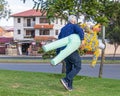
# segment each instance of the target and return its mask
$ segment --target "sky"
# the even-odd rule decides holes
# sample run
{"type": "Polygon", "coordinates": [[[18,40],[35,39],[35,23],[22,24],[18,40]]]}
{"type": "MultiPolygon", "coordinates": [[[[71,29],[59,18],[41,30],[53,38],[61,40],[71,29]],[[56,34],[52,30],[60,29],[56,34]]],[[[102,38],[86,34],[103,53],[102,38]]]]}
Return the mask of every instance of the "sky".
{"type": "MultiPolygon", "coordinates": [[[[32,0],[26,0],[26,4],[25,2],[24,4],[22,0],[5,0],[8,2],[9,8],[10,10],[11,8],[11,14],[19,13],[20,12],[31,9],[33,8],[34,4],[32,0]]],[[[0,19],[0,26],[14,26],[13,23],[13,19],[11,16],[9,20],[8,18],[8,22],[6,19],[0,19]]]]}
{"type": "MultiPolygon", "coordinates": [[[[32,0],[26,0],[26,1],[24,4],[22,0],[5,0],[8,2],[9,8],[10,10],[11,8],[11,14],[19,13],[20,12],[28,10],[33,8],[34,4],[32,0]]],[[[10,17],[8,20],[4,19],[0,19],[0,26],[14,26],[13,21],[13,17],[10,17]]],[[[37,1],[38,0],[36,0],[36,1],[37,1]]]]}

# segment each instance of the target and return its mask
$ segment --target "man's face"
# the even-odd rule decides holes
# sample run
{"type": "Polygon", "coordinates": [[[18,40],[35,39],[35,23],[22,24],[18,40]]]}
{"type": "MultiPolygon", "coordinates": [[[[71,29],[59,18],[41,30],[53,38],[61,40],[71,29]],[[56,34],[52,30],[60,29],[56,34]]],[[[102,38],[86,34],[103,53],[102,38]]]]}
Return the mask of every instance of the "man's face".
{"type": "Polygon", "coordinates": [[[73,23],[76,24],[77,24],[77,20],[75,19],[73,19],[73,23]]]}

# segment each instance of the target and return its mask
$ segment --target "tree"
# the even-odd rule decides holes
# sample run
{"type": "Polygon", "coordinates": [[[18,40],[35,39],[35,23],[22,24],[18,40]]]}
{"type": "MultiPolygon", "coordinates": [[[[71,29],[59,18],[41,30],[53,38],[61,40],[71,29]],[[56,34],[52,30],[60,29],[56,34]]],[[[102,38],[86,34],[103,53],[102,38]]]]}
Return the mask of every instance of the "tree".
{"type": "MultiPolygon", "coordinates": [[[[46,10],[47,14],[47,17],[50,19],[55,19],[53,18],[58,17],[63,18],[67,20],[67,16],[71,14],[74,14],[79,18],[81,14],[85,16],[85,21],[88,20],[92,20],[94,22],[101,23],[103,25],[107,25],[110,21],[111,20],[110,16],[112,16],[109,14],[113,12],[107,13],[110,11],[109,6],[112,2],[111,0],[63,0],[65,1],[61,0],[45,0],[47,1],[42,0],[38,0],[38,2],[37,2],[34,0],[33,0],[35,4],[34,8],[36,7],[38,9],[40,5],[40,8],[43,12],[43,14],[46,10]]],[[[102,53],[102,58],[104,55],[104,50],[102,53]]],[[[101,65],[103,65],[103,60],[101,60],[101,65]]],[[[102,71],[102,67],[101,66],[100,71],[102,71]]]]}
{"type": "MultiPolygon", "coordinates": [[[[108,23],[108,20],[106,16],[102,16],[102,14],[105,8],[104,3],[109,2],[109,0],[99,0],[99,3],[98,0],[63,0],[65,1],[61,0],[33,0],[34,4],[33,8],[42,10],[44,15],[45,12],[47,12],[47,17],[50,19],[54,19],[55,17],[59,17],[63,18],[67,20],[68,15],[75,14],[79,19],[80,15],[83,15],[84,13],[84,17],[85,16],[87,20],[91,20],[91,19],[95,21],[96,22],[103,24],[104,22],[104,24],[108,23]]],[[[21,0],[25,3],[26,0],[21,0]]]]}
{"type": "MultiPolygon", "coordinates": [[[[108,3],[109,0],[104,0],[106,1],[100,0],[99,1],[99,2],[96,0],[63,0],[65,1],[59,0],[46,0],[48,1],[44,4],[47,5],[41,9],[44,10],[48,11],[47,12],[47,17],[50,19],[58,16],[59,17],[66,19],[67,19],[67,16],[71,14],[74,14],[79,18],[81,14],[84,14],[85,18],[86,21],[86,19],[88,20],[92,19],[94,21],[100,23],[104,25],[107,23],[108,23],[108,19],[104,14],[105,6],[106,8],[105,4],[108,3]]],[[[102,66],[101,66],[100,71],[101,73],[102,71],[102,66]]],[[[103,65],[103,61],[102,63],[103,60],[101,60],[102,64],[100,64],[103,65]]],[[[64,69],[66,68],[61,68],[64,69]]],[[[104,56],[103,54],[102,56],[104,56]]]]}
{"type": "Polygon", "coordinates": [[[2,18],[9,17],[10,13],[10,8],[9,10],[8,2],[4,0],[0,0],[0,20],[2,18]]]}
{"type": "Polygon", "coordinates": [[[114,1],[116,2],[111,2],[113,3],[109,4],[109,11],[106,12],[109,12],[105,14],[109,15],[109,18],[111,22],[110,23],[108,27],[107,28],[107,39],[108,39],[110,44],[113,44],[115,48],[113,58],[113,60],[116,53],[118,46],[119,48],[120,42],[120,2],[118,1],[114,1]],[[112,12],[110,12],[111,9],[112,12]]]}
{"type": "Polygon", "coordinates": [[[47,0],[47,2],[45,2],[43,6],[45,7],[41,8],[42,10],[46,10],[47,12],[47,17],[50,19],[56,17],[56,16],[61,17],[67,20],[68,15],[75,14],[78,18],[78,20],[80,16],[83,15],[86,17],[85,20],[91,20],[91,19],[96,22],[103,24],[109,23],[108,22],[108,18],[105,16],[103,16],[103,13],[105,9],[104,3],[108,2],[110,0],[105,0],[105,2],[104,2],[101,0],[99,0],[99,2],[96,0],[63,0],[65,1],[59,0],[47,0]]]}

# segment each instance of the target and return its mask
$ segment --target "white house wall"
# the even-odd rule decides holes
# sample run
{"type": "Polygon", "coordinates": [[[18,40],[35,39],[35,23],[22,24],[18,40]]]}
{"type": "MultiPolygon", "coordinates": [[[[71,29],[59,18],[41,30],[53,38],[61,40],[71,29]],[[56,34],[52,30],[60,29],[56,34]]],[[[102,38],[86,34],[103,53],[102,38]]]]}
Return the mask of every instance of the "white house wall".
{"type": "Polygon", "coordinates": [[[35,32],[35,36],[39,36],[39,29],[36,29],[35,32]]]}
{"type": "MultiPolygon", "coordinates": [[[[58,24],[56,24],[56,20],[54,20],[54,22],[49,23],[54,25],[53,29],[50,29],[50,33],[49,36],[53,36],[57,38],[59,36],[55,34],[55,32],[57,29],[59,33],[61,29],[65,24],[65,23],[64,19],[63,22],[62,26],[59,18],[58,20],[58,24]]],[[[35,29],[35,36],[39,36],[39,29],[35,29]]],[[[36,24],[40,24],[39,22],[39,18],[41,17],[36,17],[35,25],[36,24]]],[[[47,23],[43,23],[41,24],[46,24],[47,23]]]]}
{"type": "Polygon", "coordinates": [[[14,40],[22,40],[23,38],[23,32],[24,34],[23,30],[24,32],[23,27],[23,18],[21,18],[21,23],[17,23],[17,19],[19,18],[14,18],[14,40]],[[18,30],[21,30],[21,34],[18,34],[18,30]]]}
{"type": "MultiPolygon", "coordinates": [[[[34,25],[30,27],[28,27],[26,26],[27,22],[27,18],[21,17],[14,17],[14,28],[15,26],[14,31],[14,40],[32,40],[30,38],[26,38],[28,39],[24,38],[25,34],[25,29],[23,28],[29,28],[34,29],[34,25]],[[21,20],[21,21],[19,24],[17,21],[18,18],[22,19],[21,20]],[[21,34],[18,34],[18,30],[21,30],[21,34]]],[[[65,23],[64,19],[62,25],[61,24],[61,19],[58,19],[58,24],[56,24],[56,18],[53,23],[52,21],[51,24],[55,24],[54,25],[53,29],[50,29],[50,36],[53,36],[57,38],[59,36],[55,34],[57,33],[55,33],[57,29],[59,34],[60,31],[61,29],[65,24],[65,23]]],[[[39,22],[40,18],[41,17],[35,17],[35,21],[34,24],[40,24],[39,22]]],[[[35,36],[40,36],[39,33],[39,29],[35,29],[35,36]]],[[[31,22],[33,22],[33,18],[31,18],[31,22]]],[[[43,23],[41,24],[46,24],[47,23],[43,23]]],[[[28,18],[30,18],[29,16],[28,18]]]]}
{"type": "Polygon", "coordinates": [[[35,24],[40,24],[39,21],[40,17],[36,17],[35,20],[35,24]]]}
{"type": "MultiPolygon", "coordinates": [[[[30,18],[25,18],[19,17],[15,18],[17,17],[14,17],[14,40],[32,40],[28,38],[24,38],[24,37],[26,34],[25,33],[25,29],[23,28],[28,28],[27,25],[27,19],[28,19],[30,18]],[[21,20],[21,22],[19,24],[17,21],[18,18],[22,19],[21,20]],[[21,30],[21,34],[18,34],[18,30],[21,30]]],[[[32,27],[28,27],[34,29],[34,26],[30,26],[32,27]]],[[[33,23],[32,19],[31,17],[31,20],[33,23]]]]}
{"type": "Polygon", "coordinates": [[[56,20],[55,18],[53,25],[54,23],[53,32],[54,30],[53,34],[51,31],[51,35],[55,36],[57,39],[58,35],[55,35],[55,32],[57,29],[59,34],[60,32],[62,27],[66,24],[65,20],[62,20],[62,21],[63,22],[61,26],[61,19],[59,17],[58,20],[58,24],[56,24],[56,20]]]}

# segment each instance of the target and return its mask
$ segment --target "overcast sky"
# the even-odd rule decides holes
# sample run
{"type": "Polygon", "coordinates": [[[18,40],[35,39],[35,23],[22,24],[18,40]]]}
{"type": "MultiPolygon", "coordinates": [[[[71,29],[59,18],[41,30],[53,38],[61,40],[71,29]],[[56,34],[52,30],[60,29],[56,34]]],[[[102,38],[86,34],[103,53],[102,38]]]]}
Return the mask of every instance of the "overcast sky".
{"type": "MultiPolygon", "coordinates": [[[[31,1],[33,0],[26,0],[26,3],[23,3],[22,0],[5,0],[8,1],[9,7],[11,10],[12,14],[20,12],[31,9],[32,7],[33,9],[33,4],[35,4],[31,1]]],[[[1,19],[0,22],[0,26],[13,26],[13,18],[11,18],[7,21],[6,19],[1,19]]]]}
{"type": "MultiPolygon", "coordinates": [[[[28,10],[33,8],[34,4],[32,0],[26,0],[26,4],[25,2],[24,4],[22,0],[5,0],[8,1],[9,8],[9,10],[10,8],[12,13],[10,14],[14,14],[17,13],[28,10]]],[[[14,26],[13,22],[13,18],[11,16],[10,19],[8,21],[5,19],[0,19],[0,26],[14,26]]],[[[38,0],[36,0],[36,1],[37,1],[38,0]]],[[[83,17],[82,16],[82,18],[83,18],[83,17]]]]}

